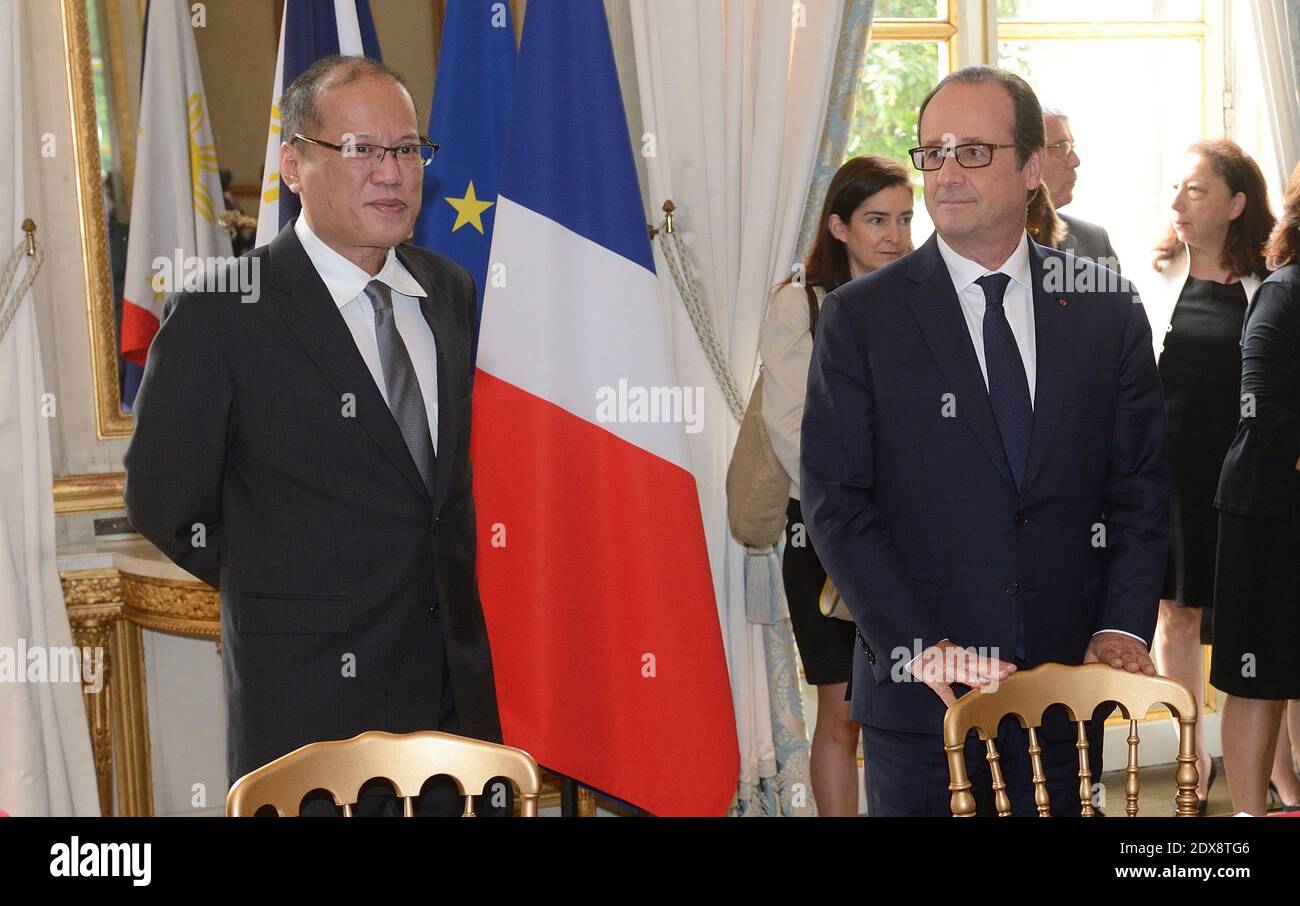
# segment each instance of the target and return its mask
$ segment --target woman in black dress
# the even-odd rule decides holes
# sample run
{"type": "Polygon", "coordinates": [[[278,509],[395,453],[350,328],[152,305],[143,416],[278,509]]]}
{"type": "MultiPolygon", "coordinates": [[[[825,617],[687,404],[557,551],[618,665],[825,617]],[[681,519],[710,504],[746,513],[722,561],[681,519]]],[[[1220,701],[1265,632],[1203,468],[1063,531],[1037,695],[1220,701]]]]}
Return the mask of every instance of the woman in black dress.
{"type": "Polygon", "coordinates": [[[792,479],[783,561],[783,580],[794,632],[807,683],[817,687],[817,717],[811,745],[811,782],[819,816],[858,815],[857,749],[860,731],[845,700],[855,642],[855,623],[822,615],[818,601],[827,576],[807,536],[798,499],[800,428],[815,327],[806,287],[813,287],[817,302],[838,286],[893,261],[910,251],[913,193],[909,171],[894,161],[871,155],[852,158],[840,167],[827,189],[816,237],[804,268],[805,281],[787,280],[775,290],[761,334],[760,350],[764,365],[763,418],[776,456],[792,479]]]}
{"type": "MultiPolygon", "coordinates": [[[[1160,671],[1189,685],[1203,710],[1202,610],[1214,602],[1217,523],[1214,500],[1221,467],[1240,418],[1241,332],[1248,301],[1266,272],[1262,249],[1275,220],[1269,212],[1266,184],[1257,164],[1231,141],[1198,142],[1189,149],[1183,176],[1175,186],[1172,229],[1158,248],[1154,263],[1163,289],[1147,301],[1152,313],[1153,340],[1159,347],[1159,366],[1167,407],[1171,479],[1170,555],[1152,654],[1160,671]]],[[[1197,724],[1198,792],[1203,811],[1215,770],[1204,740],[1203,720],[1197,724]]]]}
{"type": "Polygon", "coordinates": [[[1224,763],[1235,810],[1263,815],[1279,729],[1288,699],[1300,699],[1300,170],[1298,166],[1291,175],[1284,202],[1284,212],[1265,251],[1273,272],[1255,294],[1248,313],[1242,343],[1242,420],[1223,466],[1216,501],[1220,514],[1211,678],[1215,687],[1227,693],[1222,724],[1224,763]]]}

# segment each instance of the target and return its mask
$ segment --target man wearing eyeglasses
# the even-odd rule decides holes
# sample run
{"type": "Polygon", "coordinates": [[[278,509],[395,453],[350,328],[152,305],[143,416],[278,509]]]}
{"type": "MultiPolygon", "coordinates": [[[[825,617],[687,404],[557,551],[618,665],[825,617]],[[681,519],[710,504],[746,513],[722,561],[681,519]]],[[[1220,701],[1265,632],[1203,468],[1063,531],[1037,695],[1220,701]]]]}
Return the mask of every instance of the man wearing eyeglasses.
{"type": "MultiPolygon", "coordinates": [[[[306,743],[349,738],[361,732],[439,730],[499,743],[501,736],[490,649],[475,578],[475,523],[469,460],[472,326],[476,292],[471,274],[441,255],[408,244],[421,203],[423,174],[437,146],[420,136],[411,96],[397,74],[376,60],[337,56],[321,59],[294,81],[281,96],[280,174],[302,209],[269,245],[253,251],[262,285],[255,303],[224,291],[179,293],[150,350],[136,409],[136,430],[126,457],[126,500],[132,524],[180,566],[221,591],[222,651],[228,709],[228,772],[230,782],[306,743]]],[[[419,798],[419,813],[459,812],[453,791],[443,785],[419,798]]],[[[378,789],[360,797],[357,813],[392,813],[394,798],[378,789]]],[[[509,790],[495,789],[480,803],[478,813],[508,809],[509,790]]],[[[332,802],[315,799],[303,813],[333,813],[332,802]]]]}
{"type": "MultiPolygon", "coordinates": [[[[858,626],[851,684],[852,716],[862,724],[868,806],[872,815],[947,815],[950,807],[949,778],[941,732],[946,706],[971,688],[993,689],[1016,671],[1047,662],[1108,664],[1121,671],[1155,673],[1148,652],[1165,565],[1168,486],[1163,399],[1145,315],[1132,293],[1054,291],[1047,286],[1048,262],[1097,272],[1096,265],[1035,244],[1026,234],[1026,201],[1041,179],[1044,139],[1042,114],[1032,89],[1019,77],[990,67],[968,67],[946,77],[921,106],[913,164],[923,171],[925,201],[937,232],[918,250],[839,289],[823,302],[811,364],[802,429],[801,481],[810,536],[858,626]]],[[[1051,711],[1037,736],[1054,815],[1082,812],[1076,726],[1051,711]]],[[[1010,720],[995,737],[1014,814],[1035,814],[1027,734],[1010,720]]],[[[995,805],[983,743],[971,739],[965,755],[977,807],[988,814],[995,805]]],[[[1100,755],[1101,726],[1084,721],[1091,755],[1100,755]]],[[[1093,758],[1091,782],[1101,781],[1093,758]]]]}
{"type": "Polygon", "coordinates": [[[1045,146],[1042,168],[1042,180],[1047,186],[1058,216],[1068,228],[1061,247],[1077,256],[1090,259],[1119,273],[1119,261],[1106,230],[1099,225],[1062,213],[1060,209],[1071,203],[1081,161],[1067,115],[1057,108],[1044,108],[1045,146]]]}

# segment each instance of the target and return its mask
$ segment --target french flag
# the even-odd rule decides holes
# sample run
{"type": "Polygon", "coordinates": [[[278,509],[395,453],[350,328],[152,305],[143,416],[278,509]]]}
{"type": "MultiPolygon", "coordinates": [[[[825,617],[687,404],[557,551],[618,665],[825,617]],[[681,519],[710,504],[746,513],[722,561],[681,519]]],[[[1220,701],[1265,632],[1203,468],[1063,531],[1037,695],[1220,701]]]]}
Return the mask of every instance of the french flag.
{"type": "Polygon", "coordinates": [[[629,135],[602,0],[556,0],[526,17],[504,155],[481,326],[473,403],[472,455],[478,524],[478,577],[490,638],[505,742],[528,750],[543,765],[657,815],[723,815],[734,797],[739,768],[735,718],[698,500],[680,413],[674,406],[646,406],[647,398],[680,399],[693,389],[676,387],[629,135]]]}

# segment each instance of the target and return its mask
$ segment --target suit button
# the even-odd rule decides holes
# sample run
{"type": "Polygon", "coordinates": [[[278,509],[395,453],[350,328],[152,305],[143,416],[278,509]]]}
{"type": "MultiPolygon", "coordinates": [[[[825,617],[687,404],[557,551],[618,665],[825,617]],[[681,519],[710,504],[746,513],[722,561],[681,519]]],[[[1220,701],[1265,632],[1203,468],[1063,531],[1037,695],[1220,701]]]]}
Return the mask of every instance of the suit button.
{"type": "Polygon", "coordinates": [[[428,612],[431,618],[438,619],[440,618],[440,605],[436,603],[430,607],[428,612]]]}
{"type": "Polygon", "coordinates": [[[1004,588],[1005,593],[1009,595],[1014,595],[1019,593],[1020,589],[1019,583],[1013,582],[1008,582],[1004,588]]]}
{"type": "Polygon", "coordinates": [[[857,637],[861,647],[867,657],[869,664],[874,665],[875,663],[875,657],[874,653],[862,636],[860,632],[856,632],[857,637]]]}
{"type": "Polygon", "coordinates": [[[1026,527],[1029,523],[1028,516],[1023,512],[1017,512],[1014,517],[1014,524],[1018,527],[1026,527]]]}
{"type": "Polygon", "coordinates": [[[439,520],[439,515],[434,515],[432,525],[432,530],[434,534],[438,534],[439,520]]]}

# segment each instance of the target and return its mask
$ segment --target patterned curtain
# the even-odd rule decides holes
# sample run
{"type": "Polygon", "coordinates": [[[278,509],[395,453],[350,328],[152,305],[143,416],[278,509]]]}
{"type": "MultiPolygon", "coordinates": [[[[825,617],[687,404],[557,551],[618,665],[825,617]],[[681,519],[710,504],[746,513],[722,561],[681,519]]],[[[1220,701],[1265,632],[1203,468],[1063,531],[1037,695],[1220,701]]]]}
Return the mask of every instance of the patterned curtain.
{"type": "MultiPolygon", "coordinates": [[[[870,32],[877,0],[846,0],[836,55],[835,73],[828,100],[827,113],[816,165],[805,204],[795,260],[804,261],[813,240],[822,203],[832,177],[843,162],[849,135],[849,130],[862,78],[870,32]]],[[[1300,0],[1287,0],[1294,7],[1300,4],[1300,0]]],[[[1297,18],[1292,15],[1292,26],[1297,18]]]]}

